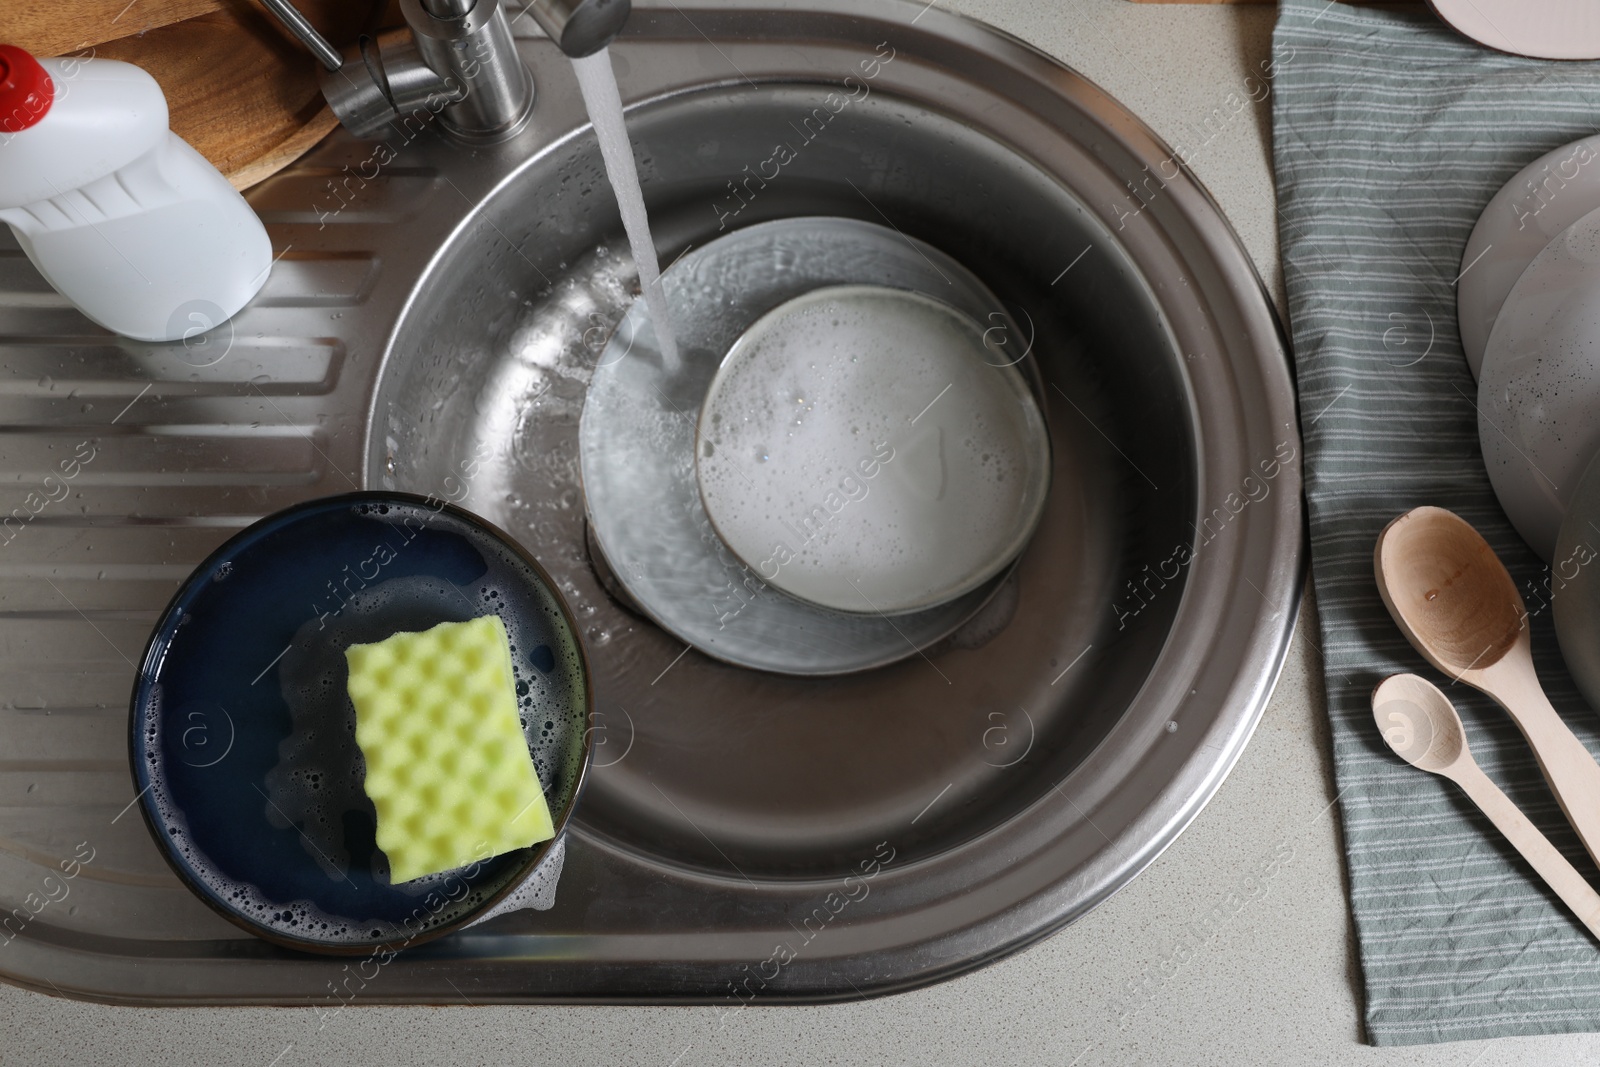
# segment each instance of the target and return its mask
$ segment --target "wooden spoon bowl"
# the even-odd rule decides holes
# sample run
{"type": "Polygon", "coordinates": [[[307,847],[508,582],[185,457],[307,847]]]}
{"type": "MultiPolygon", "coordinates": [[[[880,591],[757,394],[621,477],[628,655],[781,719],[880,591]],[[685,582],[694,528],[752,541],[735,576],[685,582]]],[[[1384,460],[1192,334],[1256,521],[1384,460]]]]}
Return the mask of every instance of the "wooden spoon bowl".
{"type": "Polygon", "coordinates": [[[1410,641],[1438,668],[1454,677],[1469,669],[1485,669],[1502,659],[1518,641],[1526,612],[1516,586],[1492,549],[1474,527],[1447,509],[1425,506],[1411,510],[1392,521],[1379,536],[1374,557],[1382,599],[1410,641]]]}
{"type": "Polygon", "coordinates": [[[1374,690],[1371,701],[1375,719],[1385,741],[1395,753],[1417,768],[1436,774],[1449,774],[1461,761],[1472,762],[1463,725],[1452,704],[1437,687],[1414,674],[1398,674],[1388,678],[1374,690]]]}

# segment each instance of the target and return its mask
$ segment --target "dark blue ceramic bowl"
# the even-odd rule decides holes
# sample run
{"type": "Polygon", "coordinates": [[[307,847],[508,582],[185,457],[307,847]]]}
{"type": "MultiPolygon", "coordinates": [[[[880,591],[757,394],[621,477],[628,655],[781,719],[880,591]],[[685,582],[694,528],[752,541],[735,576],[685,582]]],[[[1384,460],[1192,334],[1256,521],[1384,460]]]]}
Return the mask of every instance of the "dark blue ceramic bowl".
{"type": "Polygon", "coordinates": [[[575,622],[544,570],[505,534],[462,508],[406,493],[355,493],[300,504],[255,523],[215,551],[181,587],[151,635],[132,697],[130,743],[132,771],[146,823],[175,872],[202,900],[239,925],[275,943],[308,951],[356,955],[419,944],[470,923],[519,885],[546,854],[553,841],[425,879],[390,885],[386,859],[375,843],[375,811],[365,793],[343,652],[349,645],[495,612],[511,636],[522,719],[559,838],[570,817],[588,767],[591,689],[575,622]]]}

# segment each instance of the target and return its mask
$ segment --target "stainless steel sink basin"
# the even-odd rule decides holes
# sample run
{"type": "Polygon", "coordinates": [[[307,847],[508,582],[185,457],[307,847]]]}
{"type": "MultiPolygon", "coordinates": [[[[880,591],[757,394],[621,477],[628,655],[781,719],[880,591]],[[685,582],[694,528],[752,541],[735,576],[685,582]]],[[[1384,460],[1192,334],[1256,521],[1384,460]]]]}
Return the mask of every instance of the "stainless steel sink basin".
{"type": "Polygon", "coordinates": [[[571,73],[548,41],[520,40],[541,91],[532,124],[510,142],[468,149],[410,127],[382,147],[340,135],[252,194],[282,256],[264,294],[232,324],[177,346],[139,345],[102,335],[50,293],[10,244],[0,256],[0,479],[28,519],[7,526],[0,555],[0,904],[20,906],[82,841],[95,850],[63,901],[31,913],[0,953],[0,974],[36,988],[120,1001],[326,1003],[342,966],[242,938],[179,887],[126,806],[125,703],[146,631],[187,569],[236,528],[295,499],[367,486],[433,492],[466,504],[522,539],[556,577],[583,623],[597,679],[597,755],[552,911],[522,913],[405,954],[347,994],[363,1002],[569,1000],[828,1000],[906,989],[982,964],[1061,928],[1123,885],[1172,841],[1221,783],[1257,723],[1290,640],[1304,564],[1293,387],[1279,330],[1245,254],[1213,203],[1144,126],[1093,86],[1020,42],[917,3],[810,0],[775,13],[737,2],[643,7],[613,50],[663,262],[731,227],[793,215],[844,215],[892,225],[962,261],[1006,302],[1044,381],[1056,471],[1046,518],[1007,587],[963,632],[892,667],[827,681],[781,677],[724,666],[684,647],[609,595],[586,549],[575,435],[589,372],[636,281],[571,73]],[[85,440],[94,454],[74,478],[46,477],[85,440]]]}

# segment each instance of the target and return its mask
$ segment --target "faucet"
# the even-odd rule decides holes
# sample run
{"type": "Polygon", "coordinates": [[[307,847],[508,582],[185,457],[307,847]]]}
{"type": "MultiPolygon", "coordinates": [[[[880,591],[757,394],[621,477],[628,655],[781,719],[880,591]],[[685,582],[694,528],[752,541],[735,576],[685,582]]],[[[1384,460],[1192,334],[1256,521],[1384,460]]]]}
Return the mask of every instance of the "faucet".
{"type": "MultiPolygon", "coordinates": [[[[508,22],[499,0],[399,0],[409,30],[363,37],[341,55],[298,11],[291,0],[261,0],[322,64],[319,85],[339,121],[356,136],[372,136],[399,117],[425,109],[437,113],[446,131],[462,140],[479,142],[505,139],[521,129],[531,113],[535,92],[532,77],[516,52],[508,22]]],[[[534,0],[526,10],[565,54],[576,59],[600,51],[618,34],[631,11],[631,0],[534,0]]]]}

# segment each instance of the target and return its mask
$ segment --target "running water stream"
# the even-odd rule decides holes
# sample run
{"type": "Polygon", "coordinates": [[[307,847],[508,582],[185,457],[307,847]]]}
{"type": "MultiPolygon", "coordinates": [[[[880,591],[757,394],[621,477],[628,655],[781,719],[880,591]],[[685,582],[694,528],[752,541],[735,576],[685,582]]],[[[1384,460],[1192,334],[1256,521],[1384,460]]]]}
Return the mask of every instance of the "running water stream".
{"type": "Polygon", "coordinates": [[[660,270],[630,141],[627,134],[622,105],[608,49],[604,48],[593,54],[572,60],[587,111],[597,134],[607,175],[613,188],[638,273],[640,286],[667,372],[674,373],[679,365],[677,344],[660,279],[660,270]]]}

